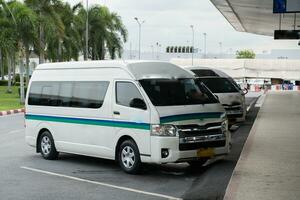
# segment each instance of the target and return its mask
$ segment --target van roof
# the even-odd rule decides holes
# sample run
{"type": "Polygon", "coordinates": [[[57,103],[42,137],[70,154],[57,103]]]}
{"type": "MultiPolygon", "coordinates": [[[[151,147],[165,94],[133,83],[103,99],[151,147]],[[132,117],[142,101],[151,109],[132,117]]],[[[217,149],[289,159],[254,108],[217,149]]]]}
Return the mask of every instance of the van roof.
{"type": "Polygon", "coordinates": [[[224,72],[218,69],[206,67],[200,66],[185,66],[182,68],[189,70],[210,70],[216,74],[217,76],[222,77],[229,78],[230,76],[224,72]]]}
{"type": "Polygon", "coordinates": [[[172,64],[168,62],[156,61],[136,61],[116,60],[118,61],[112,60],[103,60],[99,61],[81,61],[65,62],[47,63],[36,66],[36,70],[43,70],[66,69],[75,69],[98,68],[117,68],[122,69],[126,71],[133,77],[137,80],[143,79],[156,78],[166,78],[170,79],[175,78],[194,78],[194,76],[189,72],[183,69],[176,65],[172,64]]]}

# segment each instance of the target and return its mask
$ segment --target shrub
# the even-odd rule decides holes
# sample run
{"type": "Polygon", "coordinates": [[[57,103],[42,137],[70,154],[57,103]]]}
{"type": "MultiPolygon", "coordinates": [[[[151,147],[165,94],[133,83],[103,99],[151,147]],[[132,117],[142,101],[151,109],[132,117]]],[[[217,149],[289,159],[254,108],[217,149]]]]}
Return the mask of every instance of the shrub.
{"type": "Polygon", "coordinates": [[[8,81],[6,80],[0,80],[0,86],[7,86],[8,85],[8,81]]]}

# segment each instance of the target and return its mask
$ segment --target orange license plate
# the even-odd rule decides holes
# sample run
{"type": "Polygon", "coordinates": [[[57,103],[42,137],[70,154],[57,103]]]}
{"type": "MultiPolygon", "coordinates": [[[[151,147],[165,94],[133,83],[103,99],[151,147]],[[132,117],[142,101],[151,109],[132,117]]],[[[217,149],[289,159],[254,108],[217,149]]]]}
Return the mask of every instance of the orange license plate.
{"type": "Polygon", "coordinates": [[[213,157],[215,155],[214,150],[213,148],[200,148],[202,149],[198,149],[197,152],[197,157],[213,157]]]}

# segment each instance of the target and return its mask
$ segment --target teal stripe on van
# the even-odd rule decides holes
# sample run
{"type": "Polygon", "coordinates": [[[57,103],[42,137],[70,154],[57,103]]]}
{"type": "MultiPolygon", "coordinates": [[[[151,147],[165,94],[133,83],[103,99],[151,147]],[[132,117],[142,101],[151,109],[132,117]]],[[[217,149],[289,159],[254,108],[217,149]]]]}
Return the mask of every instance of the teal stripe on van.
{"type": "Polygon", "coordinates": [[[146,130],[150,130],[150,124],[144,123],[131,122],[119,121],[104,120],[92,119],[80,118],[64,117],[52,116],[38,115],[26,114],[25,117],[28,121],[29,120],[48,121],[64,123],[79,124],[91,125],[102,126],[117,127],[124,128],[141,129],[146,130]]]}
{"type": "Polygon", "coordinates": [[[206,113],[194,113],[188,114],[176,115],[161,117],[160,120],[161,123],[168,123],[178,121],[190,120],[197,119],[204,120],[202,119],[213,118],[219,118],[225,113],[221,112],[208,112],[206,113]]]}

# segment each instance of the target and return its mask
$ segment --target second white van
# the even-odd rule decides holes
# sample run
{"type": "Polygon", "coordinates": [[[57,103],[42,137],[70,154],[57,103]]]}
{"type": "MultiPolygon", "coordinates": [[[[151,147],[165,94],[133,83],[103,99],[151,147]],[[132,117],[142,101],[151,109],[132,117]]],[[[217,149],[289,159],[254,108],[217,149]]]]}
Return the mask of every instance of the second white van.
{"type": "Polygon", "coordinates": [[[247,112],[245,97],[248,91],[247,89],[242,90],[239,86],[234,80],[234,79],[225,73],[219,70],[205,67],[192,66],[190,67],[184,67],[193,73],[197,78],[198,76],[198,81],[202,82],[218,97],[220,102],[224,107],[226,111],[229,120],[229,124],[232,125],[236,123],[245,121],[247,112]]]}
{"type": "Polygon", "coordinates": [[[197,86],[193,75],[177,66],[166,62],[156,62],[92,61],[86,62],[76,62],[45,64],[39,65],[34,72],[30,81],[26,102],[26,142],[33,147],[46,159],[57,159],[59,152],[63,152],[117,160],[123,170],[128,173],[138,173],[142,163],[155,163],[188,162],[194,166],[199,166],[212,157],[229,154],[230,135],[227,118],[224,108],[209,90],[205,87],[197,86]]]}

